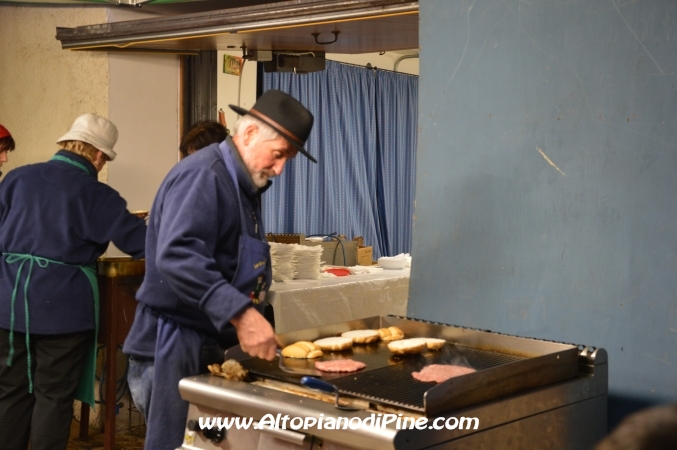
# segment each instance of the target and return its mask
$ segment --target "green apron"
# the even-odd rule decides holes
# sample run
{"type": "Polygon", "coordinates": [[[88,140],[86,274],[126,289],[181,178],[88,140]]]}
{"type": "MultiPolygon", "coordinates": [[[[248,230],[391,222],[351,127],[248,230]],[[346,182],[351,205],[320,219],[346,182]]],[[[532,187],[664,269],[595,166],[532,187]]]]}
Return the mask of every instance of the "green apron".
{"type": "MultiPolygon", "coordinates": [[[[13,335],[15,316],[14,310],[16,297],[23,267],[26,261],[30,261],[28,272],[24,286],[25,329],[29,388],[29,392],[33,393],[33,386],[31,370],[30,336],[29,331],[29,314],[27,292],[35,262],[40,268],[46,268],[51,264],[65,265],[80,268],[87,277],[93,289],[95,324],[95,334],[91,345],[91,349],[87,352],[83,369],[76,392],[75,398],[94,407],[95,403],[94,391],[95,381],[97,349],[97,342],[99,326],[99,293],[97,276],[95,264],[83,266],[70,264],[38,256],[27,254],[11,253],[3,253],[8,264],[20,263],[17,273],[11,300],[11,307],[9,341],[9,353],[6,365],[11,366],[14,352],[13,335]]],[[[89,174],[87,167],[82,164],[59,155],[55,155],[50,159],[59,160],[74,165],[89,174]]]]}

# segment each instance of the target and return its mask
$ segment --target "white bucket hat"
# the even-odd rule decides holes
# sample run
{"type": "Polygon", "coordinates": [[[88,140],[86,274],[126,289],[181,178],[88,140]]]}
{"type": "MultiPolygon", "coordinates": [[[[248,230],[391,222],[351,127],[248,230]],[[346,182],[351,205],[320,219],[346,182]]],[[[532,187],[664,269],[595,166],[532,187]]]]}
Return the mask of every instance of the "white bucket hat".
{"type": "Polygon", "coordinates": [[[76,118],[68,133],[61,137],[57,142],[57,144],[64,141],[82,141],[90,144],[108,156],[111,161],[115,159],[116,153],[113,148],[118,138],[118,132],[116,126],[108,120],[95,114],[83,114],[76,118]]]}

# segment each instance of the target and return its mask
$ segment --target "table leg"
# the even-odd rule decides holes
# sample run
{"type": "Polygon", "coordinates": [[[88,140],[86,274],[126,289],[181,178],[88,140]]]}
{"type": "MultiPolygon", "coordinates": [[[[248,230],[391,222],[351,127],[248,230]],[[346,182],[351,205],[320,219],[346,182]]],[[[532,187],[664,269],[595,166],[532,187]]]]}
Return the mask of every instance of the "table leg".
{"type": "Polygon", "coordinates": [[[117,311],[115,298],[111,298],[107,303],[107,310],[109,323],[109,327],[105,340],[106,347],[105,356],[106,369],[104,374],[105,382],[105,388],[104,431],[104,450],[115,450],[116,413],[115,415],[116,403],[116,387],[117,365],[117,345],[115,333],[118,327],[118,323],[117,311]]]}
{"type": "Polygon", "coordinates": [[[79,438],[85,441],[88,437],[89,419],[90,406],[82,401],[80,411],[80,417],[79,438]]]}

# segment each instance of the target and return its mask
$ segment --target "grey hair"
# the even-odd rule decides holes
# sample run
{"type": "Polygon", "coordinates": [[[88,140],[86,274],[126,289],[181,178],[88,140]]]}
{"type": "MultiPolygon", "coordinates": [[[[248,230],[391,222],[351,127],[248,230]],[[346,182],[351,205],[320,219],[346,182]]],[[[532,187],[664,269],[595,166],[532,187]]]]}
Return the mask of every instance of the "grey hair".
{"type": "Polygon", "coordinates": [[[260,142],[272,140],[279,138],[280,134],[267,124],[249,114],[245,114],[237,120],[233,128],[233,136],[239,136],[244,133],[248,126],[253,125],[257,127],[259,132],[256,141],[260,142]]]}

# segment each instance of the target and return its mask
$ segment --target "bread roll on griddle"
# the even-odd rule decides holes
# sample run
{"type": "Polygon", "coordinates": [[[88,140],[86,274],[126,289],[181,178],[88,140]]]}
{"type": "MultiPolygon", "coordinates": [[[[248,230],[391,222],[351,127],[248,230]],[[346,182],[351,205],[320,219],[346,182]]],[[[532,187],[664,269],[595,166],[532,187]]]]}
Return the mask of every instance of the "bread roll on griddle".
{"type": "Polygon", "coordinates": [[[431,350],[439,350],[443,348],[446,343],[447,342],[443,339],[435,338],[419,338],[421,339],[425,342],[428,349],[431,350]]]}
{"type": "Polygon", "coordinates": [[[323,350],[328,351],[341,351],[346,350],[351,348],[353,344],[353,340],[348,337],[329,337],[314,341],[314,343],[323,350]]]}
{"type": "Polygon", "coordinates": [[[365,344],[370,343],[376,341],[380,338],[378,331],[374,330],[353,330],[342,333],[342,337],[352,338],[354,344],[365,344]]]}
{"type": "Polygon", "coordinates": [[[427,348],[425,340],[413,338],[415,339],[404,339],[391,342],[388,344],[388,348],[392,353],[397,354],[415,354],[423,352],[427,348]]]}
{"type": "Polygon", "coordinates": [[[387,342],[392,341],[399,340],[404,338],[404,333],[400,328],[393,326],[385,328],[381,328],[378,330],[381,340],[387,342]]]}
{"type": "Polygon", "coordinates": [[[322,356],[323,354],[322,350],[318,346],[311,342],[307,341],[299,341],[286,347],[281,351],[282,356],[290,358],[305,359],[313,359],[322,356]]]}

